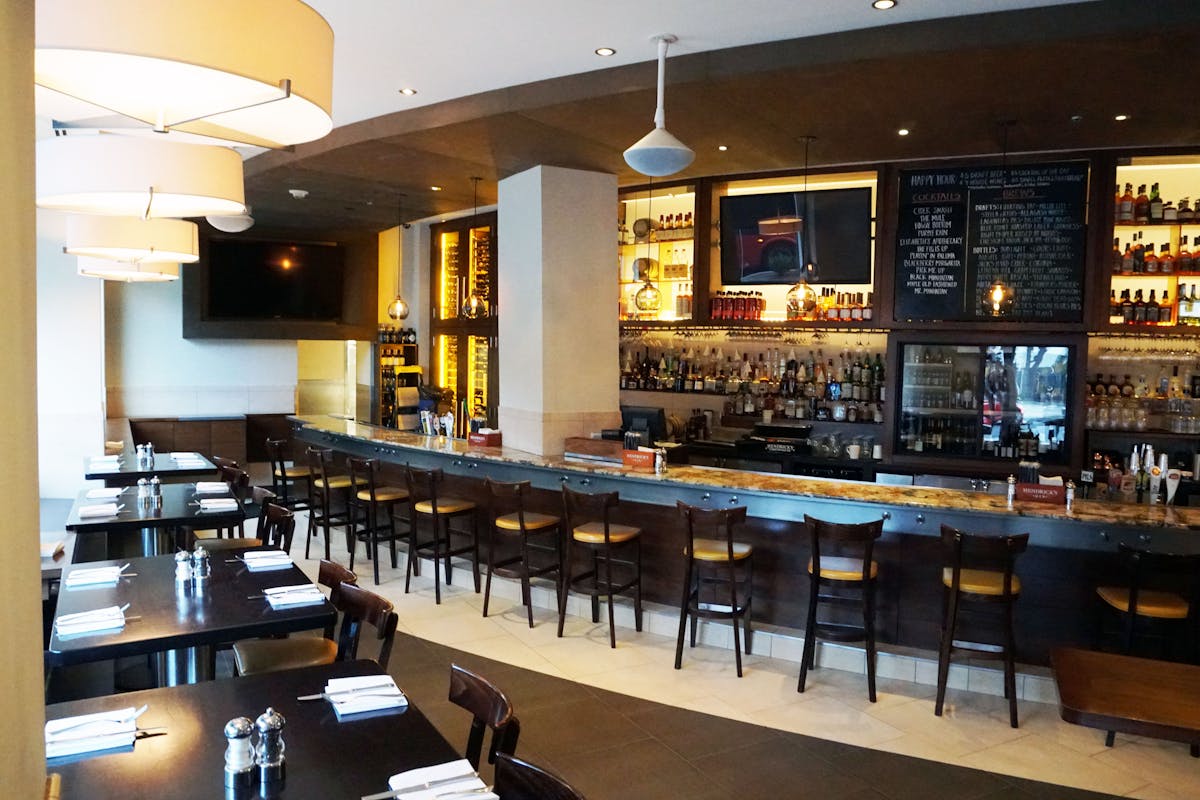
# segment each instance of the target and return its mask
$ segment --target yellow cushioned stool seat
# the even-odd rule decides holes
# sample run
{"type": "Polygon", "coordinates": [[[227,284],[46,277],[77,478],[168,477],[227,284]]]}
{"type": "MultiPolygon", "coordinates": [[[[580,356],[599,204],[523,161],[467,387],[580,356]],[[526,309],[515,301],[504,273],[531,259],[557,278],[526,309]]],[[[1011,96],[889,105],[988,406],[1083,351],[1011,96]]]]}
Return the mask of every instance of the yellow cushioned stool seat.
{"type": "Polygon", "coordinates": [[[276,477],[285,478],[299,478],[311,476],[311,471],[309,467],[301,465],[296,465],[292,466],[288,466],[282,469],[275,469],[273,472],[276,477]]]}
{"type": "MultiPolygon", "coordinates": [[[[693,558],[704,561],[729,561],[729,548],[726,541],[714,539],[696,538],[693,542],[693,558]]],[[[734,541],[733,546],[733,560],[738,561],[749,557],[752,553],[753,549],[751,545],[734,541]]]]}
{"type": "MultiPolygon", "coordinates": [[[[1138,593],[1137,614],[1142,616],[1166,619],[1184,619],[1188,617],[1189,605],[1185,599],[1174,593],[1159,591],[1143,590],[1138,593]]],[[[1095,589],[1103,601],[1119,611],[1129,613],[1129,590],[1125,587],[1101,586],[1095,589]]]]}
{"type": "MultiPolygon", "coordinates": [[[[558,525],[560,518],[556,516],[528,511],[524,513],[525,528],[530,531],[540,530],[558,525]]],[[[520,531],[520,520],[517,512],[496,517],[495,523],[496,527],[503,530],[520,531]]]]}
{"type": "MultiPolygon", "coordinates": [[[[575,541],[587,543],[601,543],[605,542],[604,531],[604,524],[600,521],[586,523],[577,527],[573,531],[573,537],[575,541]]],[[[632,526],[609,523],[609,541],[614,542],[623,542],[631,540],[639,536],[641,532],[639,528],[632,526]]]]}
{"type": "MultiPolygon", "coordinates": [[[[451,497],[444,497],[438,499],[437,508],[439,514],[453,514],[471,510],[475,508],[476,504],[472,502],[461,498],[451,497]]],[[[431,502],[426,500],[415,503],[415,509],[418,513],[429,514],[433,514],[433,506],[431,502]]]]}
{"type": "MultiPolygon", "coordinates": [[[[409,495],[407,490],[401,488],[388,486],[376,487],[375,496],[376,501],[381,502],[389,502],[403,500],[407,499],[409,495]]],[[[370,501],[371,498],[369,490],[359,490],[356,495],[356,499],[363,501],[370,501]]]]}
{"type": "MultiPolygon", "coordinates": [[[[960,574],[960,590],[967,593],[994,596],[1000,596],[1004,594],[1004,573],[999,571],[975,569],[961,569],[960,574]]],[[[953,578],[953,569],[949,567],[944,567],[942,577],[942,583],[948,588],[952,588],[953,578]]],[[[1019,594],[1021,590],[1021,584],[1019,579],[1014,573],[1011,584],[1013,594],[1019,594]]]]}
{"type": "MultiPolygon", "coordinates": [[[[863,563],[861,559],[844,557],[825,556],[821,557],[821,572],[820,577],[824,579],[844,581],[860,581],[863,573],[863,563]]],[[[872,559],[870,566],[869,576],[872,580],[878,576],[878,563],[872,559]]],[[[813,570],[812,560],[810,559],[807,566],[807,571],[811,574],[813,570]]]]}
{"type": "Polygon", "coordinates": [[[324,637],[308,636],[296,636],[288,639],[262,639],[242,641],[234,644],[233,649],[237,669],[240,675],[249,675],[280,670],[322,665],[334,663],[337,655],[337,643],[324,637]]]}
{"type": "MultiPolygon", "coordinates": [[[[349,475],[330,476],[327,480],[320,478],[313,478],[313,484],[320,489],[329,489],[333,490],[349,488],[352,484],[349,475]]],[[[359,483],[363,482],[360,478],[359,483]]]]}

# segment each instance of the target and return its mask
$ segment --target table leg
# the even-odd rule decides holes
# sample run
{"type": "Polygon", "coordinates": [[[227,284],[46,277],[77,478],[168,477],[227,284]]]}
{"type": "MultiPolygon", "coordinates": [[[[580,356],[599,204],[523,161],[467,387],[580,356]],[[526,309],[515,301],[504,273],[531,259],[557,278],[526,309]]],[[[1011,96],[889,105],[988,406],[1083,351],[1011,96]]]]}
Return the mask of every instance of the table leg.
{"type": "Polygon", "coordinates": [[[214,679],[215,668],[215,653],[212,646],[202,645],[193,647],[170,650],[157,654],[158,686],[174,686],[197,683],[214,679]]]}

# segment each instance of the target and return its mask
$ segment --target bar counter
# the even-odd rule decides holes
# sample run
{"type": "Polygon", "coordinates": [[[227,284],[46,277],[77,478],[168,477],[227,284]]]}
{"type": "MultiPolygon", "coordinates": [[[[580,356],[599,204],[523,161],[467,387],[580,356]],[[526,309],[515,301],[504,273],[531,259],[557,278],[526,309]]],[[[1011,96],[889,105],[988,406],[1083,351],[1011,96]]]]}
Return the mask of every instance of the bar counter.
{"type": "Polygon", "coordinates": [[[1017,501],[1010,509],[1005,496],[949,489],[888,485],[672,464],[663,476],[636,472],[615,465],[558,457],[545,457],[506,447],[474,447],[463,440],[415,435],[335,417],[314,415],[291,417],[296,441],[354,456],[380,458],[391,481],[404,480],[396,468],[407,463],[421,468],[442,467],[448,476],[448,492],[478,494],[484,476],[503,481],[529,480],[535,488],[532,509],[561,515],[560,486],[588,492],[618,491],[622,500],[616,518],[644,529],[644,590],[649,600],[676,606],[683,576],[682,537],[675,501],[707,506],[746,505],[751,518],[739,538],[755,546],[755,620],[801,630],[806,606],[808,546],[804,515],[848,523],[884,518],[884,535],[876,550],[881,566],[880,641],[935,649],[940,627],[940,526],[944,524],[985,534],[1030,533],[1030,549],[1016,565],[1025,588],[1017,608],[1019,660],[1045,664],[1052,646],[1091,645],[1096,612],[1094,585],[1124,579],[1115,556],[1118,542],[1169,552],[1200,553],[1200,509],[1077,500],[1069,513],[1063,506],[1017,501]]]}

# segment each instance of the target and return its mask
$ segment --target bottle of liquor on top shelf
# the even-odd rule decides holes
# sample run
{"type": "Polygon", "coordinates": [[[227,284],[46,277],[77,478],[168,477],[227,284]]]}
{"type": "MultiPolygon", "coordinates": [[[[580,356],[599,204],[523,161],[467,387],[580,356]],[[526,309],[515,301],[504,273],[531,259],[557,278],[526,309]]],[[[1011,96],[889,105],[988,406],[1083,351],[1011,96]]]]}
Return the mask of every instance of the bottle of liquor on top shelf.
{"type": "Polygon", "coordinates": [[[1151,193],[1149,197],[1148,205],[1149,221],[1152,223],[1162,223],[1164,217],[1163,202],[1159,193],[1159,183],[1152,184],[1151,193]]]}
{"type": "Polygon", "coordinates": [[[1132,191],[1132,183],[1126,183],[1124,193],[1120,195],[1116,203],[1116,222],[1119,224],[1131,224],[1134,220],[1134,206],[1135,198],[1132,191]]]}

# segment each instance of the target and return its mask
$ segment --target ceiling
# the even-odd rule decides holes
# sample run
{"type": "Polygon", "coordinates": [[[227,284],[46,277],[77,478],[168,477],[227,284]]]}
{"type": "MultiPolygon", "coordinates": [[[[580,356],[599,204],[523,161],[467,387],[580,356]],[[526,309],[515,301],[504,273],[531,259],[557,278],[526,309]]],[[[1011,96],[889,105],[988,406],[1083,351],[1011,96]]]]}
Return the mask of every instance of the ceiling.
{"type": "Polygon", "coordinates": [[[1000,152],[999,120],[1014,120],[1008,131],[1011,151],[1200,145],[1190,61],[1200,49],[1200,3],[1165,0],[1098,0],[1076,3],[1005,0],[903,0],[890,12],[873,11],[868,0],[739,0],[672,0],[563,3],[559,0],[458,3],[429,0],[308,0],[335,29],[334,133],[316,142],[255,155],[246,161],[246,193],[260,227],[331,235],[377,231],[407,221],[472,207],[472,176],[480,176],[478,205],[495,203],[497,180],[541,163],[614,173],[623,186],[646,182],[623,163],[622,151],[651,128],[655,101],[654,33],[675,33],[667,64],[666,126],[698,154],[681,178],[797,168],[804,163],[801,135],[814,134],[813,166],[967,156],[1000,152]],[[618,54],[600,59],[593,50],[613,46],[618,54]],[[291,198],[291,187],[309,191],[305,200],[291,198]],[[406,85],[419,90],[412,98],[398,93],[406,85]],[[1113,121],[1116,112],[1132,115],[1124,124],[1113,121]]]}

